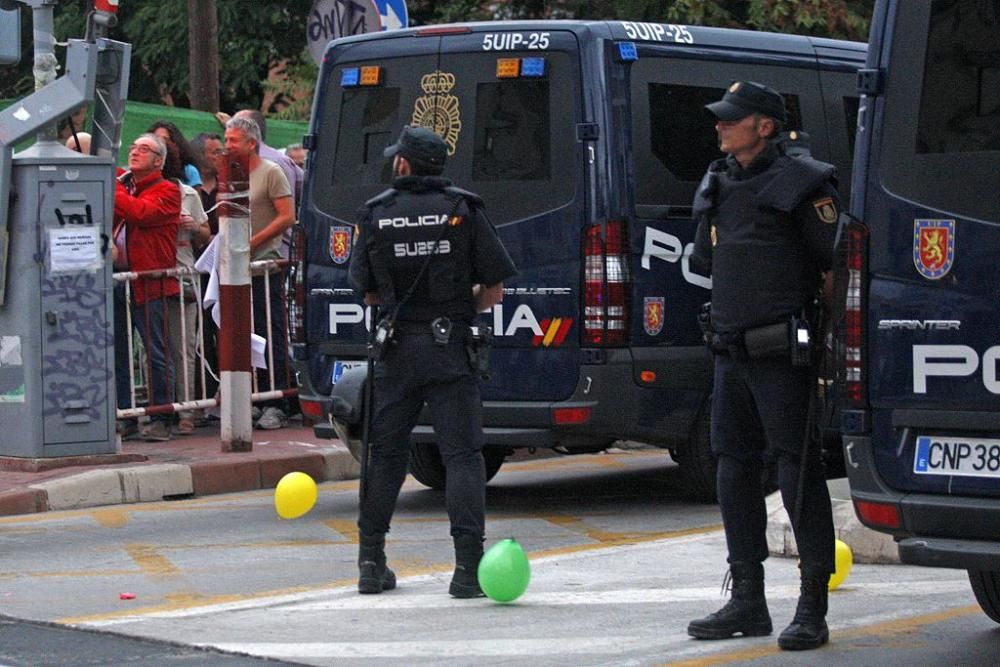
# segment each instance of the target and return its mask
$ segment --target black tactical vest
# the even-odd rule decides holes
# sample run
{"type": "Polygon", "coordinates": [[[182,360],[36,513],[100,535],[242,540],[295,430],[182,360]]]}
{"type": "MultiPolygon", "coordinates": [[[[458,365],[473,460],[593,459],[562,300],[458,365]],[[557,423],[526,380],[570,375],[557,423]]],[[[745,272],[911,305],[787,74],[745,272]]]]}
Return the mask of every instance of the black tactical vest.
{"type": "Polygon", "coordinates": [[[799,312],[818,290],[821,273],[802,236],[801,222],[791,214],[802,201],[832,174],[832,167],[807,158],[792,158],[770,151],[744,171],[730,157],[727,169],[717,171],[716,205],[707,225],[711,247],[712,301],[712,328],[721,332],[743,331],[753,327],[777,322],[799,312]]]}
{"type": "Polygon", "coordinates": [[[471,250],[474,230],[472,224],[464,224],[481,202],[475,195],[453,187],[448,179],[437,177],[409,177],[396,178],[393,187],[367,202],[368,214],[365,221],[367,234],[369,259],[384,309],[389,312],[415,284],[412,294],[396,315],[398,321],[429,322],[441,315],[458,322],[471,322],[475,315],[472,287],[471,250]],[[428,267],[416,283],[425,261],[428,267]]]}

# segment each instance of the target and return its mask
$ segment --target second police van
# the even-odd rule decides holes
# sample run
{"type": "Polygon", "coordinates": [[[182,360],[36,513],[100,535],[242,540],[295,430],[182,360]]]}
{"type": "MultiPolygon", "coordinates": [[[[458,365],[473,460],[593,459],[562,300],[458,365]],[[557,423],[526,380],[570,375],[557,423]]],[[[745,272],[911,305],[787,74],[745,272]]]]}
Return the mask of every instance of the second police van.
{"type": "Polygon", "coordinates": [[[868,64],[859,77],[863,96],[850,212],[854,219],[848,227],[838,273],[838,346],[845,403],[841,409],[846,468],[856,514],[865,525],[894,536],[902,563],[967,570],[978,603],[992,619],[1000,624],[1000,262],[1000,54],[1000,4],[947,0],[925,1],[879,0],[873,16],[868,64]]]}
{"type": "MultiPolygon", "coordinates": [[[[720,98],[733,80],[756,80],[783,92],[789,108],[788,130],[806,130],[814,157],[838,166],[842,184],[849,183],[857,111],[856,72],[865,60],[865,44],[799,36],[675,25],[624,22],[538,21],[443,25],[350,37],[329,43],[317,85],[308,144],[310,153],[292,269],[291,347],[303,412],[317,422],[317,434],[334,437],[329,394],[346,367],[364,360],[369,312],[352,293],[347,278],[359,206],[391,184],[390,163],[381,155],[405,124],[430,126],[448,142],[449,158],[444,175],[479,195],[520,272],[506,285],[503,302],[481,318],[496,334],[491,378],[482,385],[488,477],[492,477],[513,448],[552,448],[565,453],[597,452],[624,438],[668,449],[693,495],[712,499],[716,482],[708,429],[712,360],[700,342],[696,313],[710,295],[710,281],[688,265],[695,230],[690,211],[694,192],[710,161],[719,156],[713,118],[702,107],[720,98]]],[[[443,487],[445,475],[426,414],[415,431],[410,470],[424,485],[443,487]]],[[[356,452],[357,426],[341,426],[341,434],[356,452]]]]}

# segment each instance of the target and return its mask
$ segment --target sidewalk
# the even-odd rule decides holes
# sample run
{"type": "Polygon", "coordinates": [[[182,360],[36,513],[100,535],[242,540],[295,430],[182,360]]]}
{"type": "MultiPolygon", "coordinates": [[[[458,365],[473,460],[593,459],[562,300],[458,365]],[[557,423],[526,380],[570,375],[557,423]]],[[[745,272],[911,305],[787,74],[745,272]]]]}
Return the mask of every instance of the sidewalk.
{"type": "MultiPolygon", "coordinates": [[[[317,439],[311,428],[293,420],[287,427],[272,431],[254,430],[252,452],[224,453],[221,449],[218,421],[202,427],[189,436],[176,436],[169,442],[128,441],[122,444],[120,455],[110,463],[107,457],[78,457],[81,465],[33,470],[23,464],[36,460],[0,459],[0,516],[138,502],[144,502],[273,488],[286,472],[303,471],[319,482],[359,478],[359,467],[345,446],[338,441],[317,439]]],[[[37,468],[44,468],[49,461],[41,461],[37,468]]]]}

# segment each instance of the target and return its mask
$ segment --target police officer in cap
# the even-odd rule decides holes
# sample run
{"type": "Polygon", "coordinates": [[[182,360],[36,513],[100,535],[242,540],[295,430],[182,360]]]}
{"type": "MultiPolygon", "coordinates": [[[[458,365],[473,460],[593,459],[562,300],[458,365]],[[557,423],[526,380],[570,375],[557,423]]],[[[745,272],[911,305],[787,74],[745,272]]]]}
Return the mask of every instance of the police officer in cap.
{"type": "Polygon", "coordinates": [[[763,562],[768,555],[763,474],[767,464],[776,462],[779,485],[800,554],[801,591],[794,618],[777,640],[782,650],[814,649],[829,641],[826,621],[828,580],[834,569],[834,531],[830,499],[817,446],[809,446],[810,392],[817,391],[812,356],[802,345],[820,332],[807,330],[808,316],[832,264],[839,208],[833,167],[805,155],[789,156],[778,138],[786,119],[785,99],[771,88],[751,81],[734,82],[721,100],[706,106],[715,116],[720,148],[727,156],[711,164],[693,203],[698,226],[692,262],[699,270],[712,276],[712,298],[706,340],[716,357],[711,422],[711,445],[718,462],[717,486],[732,579],[732,598],[721,610],[689,623],[688,634],[702,640],[771,634],[772,624],[765,599],[763,562]]]}
{"type": "Polygon", "coordinates": [[[365,204],[350,272],[351,284],[368,305],[379,304],[381,318],[393,332],[383,346],[384,356],[374,366],[374,409],[370,442],[371,453],[360,510],[359,592],[376,594],[396,586],[395,574],[386,565],[384,541],[407,470],[410,434],[425,403],[431,409],[438,446],[446,472],[446,502],[456,554],[456,567],[449,591],[456,598],[482,597],[477,576],[485,532],[485,475],[480,391],[466,347],[475,315],[502,301],[503,282],[517,271],[484,212],[482,199],[441,177],[447,157],[447,145],[434,131],[421,127],[404,127],[397,142],[384,151],[393,161],[393,186],[365,204]]]}

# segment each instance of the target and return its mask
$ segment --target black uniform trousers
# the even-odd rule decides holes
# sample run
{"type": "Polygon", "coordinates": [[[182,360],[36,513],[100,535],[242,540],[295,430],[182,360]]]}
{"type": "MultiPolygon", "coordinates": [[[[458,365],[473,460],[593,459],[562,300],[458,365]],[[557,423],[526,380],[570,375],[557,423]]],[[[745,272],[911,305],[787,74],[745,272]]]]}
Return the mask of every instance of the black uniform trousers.
{"type": "Polygon", "coordinates": [[[799,519],[794,516],[798,491],[810,391],[815,391],[812,369],[793,367],[787,359],[742,360],[717,354],[715,362],[711,431],[712,450],[718,459],[718,493],[729,553],[729,562],[761,563],[768,555],[766,536],[767,519],[763,483],[765,465],[773,461],[777,464],[778,482],[785,508],[791,518],[802,571],[819,574],[835,571],[834,550],[835,537],[830,499],[818,446],[811,447],[808,455],[799,519]]]}
{"type": "Polygon", "coordinates": [[[483,456],[482,409],[478,382],[472,373],[462,335],[445,345],[435,344],[428,324],[427,333],[397,333],[399,340],[375,366],[375,396],[366,484],[358,525],[363,535],[383,534],[388,531],[399,492],[406,475],[410,448],[409,438],[426,401],[431,411],[437,443],[446,472],[446,504],[453,536],[469,534],[481,537],[485,534],[485,470],[483,456]]]}

